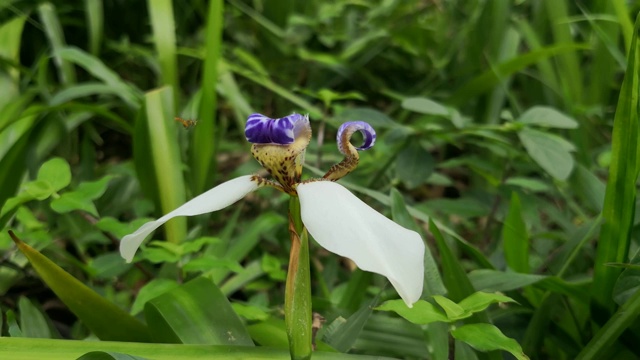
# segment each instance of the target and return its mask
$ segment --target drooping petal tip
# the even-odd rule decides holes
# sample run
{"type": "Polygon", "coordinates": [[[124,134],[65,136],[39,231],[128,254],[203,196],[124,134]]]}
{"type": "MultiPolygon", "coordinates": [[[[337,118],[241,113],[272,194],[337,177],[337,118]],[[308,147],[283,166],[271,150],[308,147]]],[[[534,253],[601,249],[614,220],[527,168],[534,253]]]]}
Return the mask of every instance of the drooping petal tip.
{"type": "Polygon", "coordinates": [[[259,187],[259,183],[251,175],[239,177],[228,181],[221,184],[194,198],[171,212],[156,220],[145,223],[133,233],[125,236],[120,243],[120,254],[127,262],[131,262],[136,252],[146,237],[159,227],[172,218],[179,216],[192,216],[204,214],[222,209],[236,202],[259,187]]]}
{"type": "Polygon", "coordinates": [[[274,144],[285,145],[292,144],[295,140],[298,134],[310,127],[308,116],[295,113],[285,117],[277,119],[272,119],[259,113],[255,113],[249,116],[245,128],[245,135],[247,140],[254,144],[274,144]]]}
{"type": "Polygon", "coordinates": [[[358,130],[363,136],[363,144],[355,149],[360,150],[366,150],[370,148],[375,144],[376,136],[375,131],[372,126],[367,123],[363,121],[352,121],[343,123],[338,130],[337,135],[338,148],[344,153],[346,152],[342,150],[347,146],[347,142],[349,142],[352,135],[358,130]]]}
{"type": "Polygon", "coordinates": [[[297,192],[300,200],[302,220],[309,232],[318,243],[326,249],[334,253],[352,259],[361,270],[374,272],[387,277],[409,308],[420,298],[423,290],[425,245],[419,234],[397,224],[367,205],[341,185],[330,181],[315,181],[297,185],[297,192]]]}

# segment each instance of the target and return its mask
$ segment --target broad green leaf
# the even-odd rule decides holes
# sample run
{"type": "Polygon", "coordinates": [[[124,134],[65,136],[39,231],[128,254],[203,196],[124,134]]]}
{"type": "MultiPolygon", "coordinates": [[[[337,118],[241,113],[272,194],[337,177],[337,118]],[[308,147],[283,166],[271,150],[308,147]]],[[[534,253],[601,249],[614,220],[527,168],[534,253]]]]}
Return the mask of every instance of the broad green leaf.
{"type": "Polygon", "coordinates": [[[412,308],[407,307],[405,303],[401,300],[390,300],[375,308],[375,310],[384,311],[392,311],[409,321],[415,324],[424,325],[434,322],[450,322],[449,318],[439,309],[434,305],[424,300],[420,300],[414,304],[412,308]]]}
{"type": "Polygon", "coordinates": [[[145,342],[149,340],[147,327],[112,303],[105,299],[73,277],[39,252],[12,235],[14,241],[20,250],[27,258],[35,270],[42,279],[60,299],[96,336],[102,340],[131,341],[145,342]]]}
{"type": "MultiPolygon", "coordinates": [[[[71,340],[33,339],[0,337],[0,359],[33,359],[64,360],[75,359],[89,352],[94,351],[127,354],[139,357],[156,360],[174,360],[178,359],[195,360],[211,358],[218,360],[255,359],[270,360],[279,360],[289,358],[289,353],[287,349],[268,347],[197,345],[174,344],[148,344],[132,342],[85,341],[71,340]]],[[[382,360],[383,358],[376,356],[341,354],[320,350],[313,353],[313,359],[340,360],[382,360]]]]}
{"type": "Polygon", "coordinates": [[[53,158],[43,163],[38,172],[37,176],[37,180],[45,181],[50,184],[54,191],[58,191],[68,186],[71,181],[71,172],[70,167],[67,161],[61,158],[53,158]]]}
{"type": "Polygon", "coordinates": [[[171,343],[194,344],[252,346],[253,343],[246,329],[226,298],[212,281],[203,277],[199,277],[179,287],[161,295],[147,302],[144,307],[144,311],[151,335],[158,342],[171,343]]]}
{"type": "Polygon", "coordinates": [[[401,105],[404,109],[417,112],[423,114],[433,115],[446,117],[450,116],[451,113],[449,109],[443,105],[428,98],[420,97],[414,97],[412,98],[407,98],[403,100],[401,105]]]}
{"type": "Polygon", "coordinates": [[[433,171],[435,163],[433,158],[429,152],[422,147],[418,141],[411,141],[409,145],[403,148],[399,153],[396,162],[396,173],[399,179],[403,181],[409,188],[415,188],[424,183],[425,183],[433,171]]]}
{"type": "Polygon", "coordinates": [[[522,352],[522,349],[516,340],[506,337],[496,326],[489,324],[469,324],[458,327],[450,332],[455,339],[462,341],[483,352],[497,350],[503,350],[510,353],[519,360],[526,360],[530,359],[522,352]]]}
{"type": "Polygon", "coordinates": [[[574,165],[574,161],[564,142],[556,136],[529,128],[525,128],[518,132],[518,135],[527,152],[534,160],[539,165],[551,176],[559,180],[566,180],[570,174],[574,165]]]}
{"type": "Polygon", "coordinates": [[[613,310],[612,294],[615,283],[621,272],[621,269],[607,266],[608,263],[625,262],[628,254],[636,207],[637,183],[640,159],[638,141],[638,115],[640,78],[639,47],[637,43],[637,34],[640,29],[640,17],[637,16],[628,59],[626,72],[622,85],[617,104],[613,127],[611,161],[602,214],[604,220],[599,237],[594,268],[592,295],[592,307],[604,308],[608,314],[613,310]]]}
{"type": "Polygon", "coordinates": [[[517,122],[529,125],[536,125],[554,128],[569,129],[574,129],[578,127],[578,123],[573,119],[553,108],[544,106],[537,106],[528,110],[517,119],[517,122]]]}
{"type": "Polygon", "coordinates": [[[55,191],[51,184],[47,181],[43,180],[35,180],[25,184],[23,187],[24,191],[30,199],[40,200],[44,200],[51,196],[55,191]]]}
{"type": "Polygon", "coordinates": [[[466,313],[464,308],[447,298],[443,296],[439,295],[434,295],[433,297],[436,302],[440,307],[444,309],[445,312],[450,321],[453,321],[468,317],[471,314],[467,312],[466,313]]]}
{"type": "Polygon", "coordinates": [[[467,312],[473,313],[485,310],[488,306],[495,303],[514,302],[516,301],[508,297],[500,294],[494,293],[477,292],[467,297],[457,304],[467,312]]]}
{"type": "Polygon", "coordinates": [[[530,273],[529,258],[529,238],[524,220],[522,216],[522,212],[520,200],[516,192],[512,192],[511,200],[508,212],[506,216],[502,230],[502,237],[505,256],[508,266],[514,271],[522,273],[530,273]]]}

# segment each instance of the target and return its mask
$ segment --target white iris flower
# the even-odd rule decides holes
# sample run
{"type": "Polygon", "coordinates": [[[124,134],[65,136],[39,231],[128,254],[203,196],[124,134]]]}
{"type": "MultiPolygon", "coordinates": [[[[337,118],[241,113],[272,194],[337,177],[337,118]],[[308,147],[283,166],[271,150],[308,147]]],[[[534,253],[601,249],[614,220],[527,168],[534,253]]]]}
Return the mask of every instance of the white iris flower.
{"type": "Polygon", "coordinates": [[[425,245],[419,234],[397,224],[367,205],[342,186],[334,182],[356,168],[359,157],[357,150],[369,149],[375,143],[375,133],[369,124],[360,121],[344,123],[339,129],[337,138],[340,151],[345,155],[345,159],[332,167],[323,178],[300,182],[305,150],[310,140],[311,132],[308,117],[296,114],[280,119],[271,119],[259,114],[249,116],[245,132],[248,140],[253,143],[252,154],[270,172],[275,182],[255,175],[242,176],[223,183],[189,201],[175,210],[154,221],[146,223],[133,233],[124,237],[120,244],[120,253],[127,262],[131,262],[137,250],[148,235],[170,219],[179,216],[193,216],[220,210],[236,202],[259,187],[268,186],[276,188],[291,195],[299,197],[302,221],[311,236],[324,248],[336,254],[353,260],[358,268],[386,276],[409,308],[421,297],[423,286],[425,245]],[[364,145],[356,149],[349,141],[354,131],[360,131],[364,136],[364,145]]]}

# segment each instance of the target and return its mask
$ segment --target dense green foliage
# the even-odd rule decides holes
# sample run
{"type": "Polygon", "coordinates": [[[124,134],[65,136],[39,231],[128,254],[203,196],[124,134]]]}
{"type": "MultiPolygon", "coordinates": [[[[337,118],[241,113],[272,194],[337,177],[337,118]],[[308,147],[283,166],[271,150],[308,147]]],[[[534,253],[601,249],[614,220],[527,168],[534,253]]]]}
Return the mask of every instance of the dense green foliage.
{"type": "Polygon", "coordinates": [[[118,254],[118,240],[151,218],[156,218],[224,180],[252,173],[266,174],[251,157],[243,130],[248,115],[256,111],[275,118],[295,112],[309,114],[315,135],[306,155],[306,176],[318,176],[342,158],[333,141],[338,125],[348,120],[366,120],[378,131],[376,146],[361,155],[360,166],[341,183],[397,223],[420,232],[428,245],[423,299],[409,311],[383,277],[362,271],[310,242],[313,311],[326,319],[316,335],[317,358],[346,358],[343,353],[433,359],[499,359],[509,352],[520,359],[640,358],[640,301],[636,183],[640,166],[638,135],[640,68],[634,23],[640,2],[620,0],[368,1],[219,0],[71,1],[6,0],[0,4],[0,308],[2,316],[0,358],[50,358],[117,359],[128,353],[145,358],[197,358],[207,354],[244,358],[276,358],[288,355],[283,309],[285,280],[290,247],[287,213],[288,197],[270,188],[256,192],[234,206],[214,214],[173,220],[159,230],[129,265],[118,254]],[[103,339],[94,348],[83,342],[55,345],[52,339],[103,339]],[[134,344],[128,342],[159,342],[191,345],[134,344]],[[13,243],[9,230],[24,242],[13,243]]]}

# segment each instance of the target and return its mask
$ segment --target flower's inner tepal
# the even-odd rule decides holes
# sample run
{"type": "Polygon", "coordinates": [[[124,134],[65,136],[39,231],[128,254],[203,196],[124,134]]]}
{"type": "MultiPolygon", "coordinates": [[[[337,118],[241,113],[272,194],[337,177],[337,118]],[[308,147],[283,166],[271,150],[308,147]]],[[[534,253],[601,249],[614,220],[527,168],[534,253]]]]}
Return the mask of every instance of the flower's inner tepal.
{"type": "MultiPolygon", "coordinates": [[[[245,132],[248,141],[252,143],[252,153],[254,157],[273,177],[282,186],[282,190],[292,195],[297,195],[295,187],[300,182],[305,151],[310,141],[311,135],[311,129],[308,116],[297,114],[278,119],[272,119],[260,114],[252,114],[247,121],[245,132]]],[[[376,137],[375,132],[371,126],[365,122],[358,121],[344,123],[339,129],[337,135],[338,149],[346,156],[341,162],[332,166],[322,179],[332,181],[338,180],[356,168],[359,160],[358,150],[366,150],[374,145],[376,137]],[[349,142],[354,132],[361,132],[363,136],[363,144],[359,147],[355,147],[349,142]]]]}

